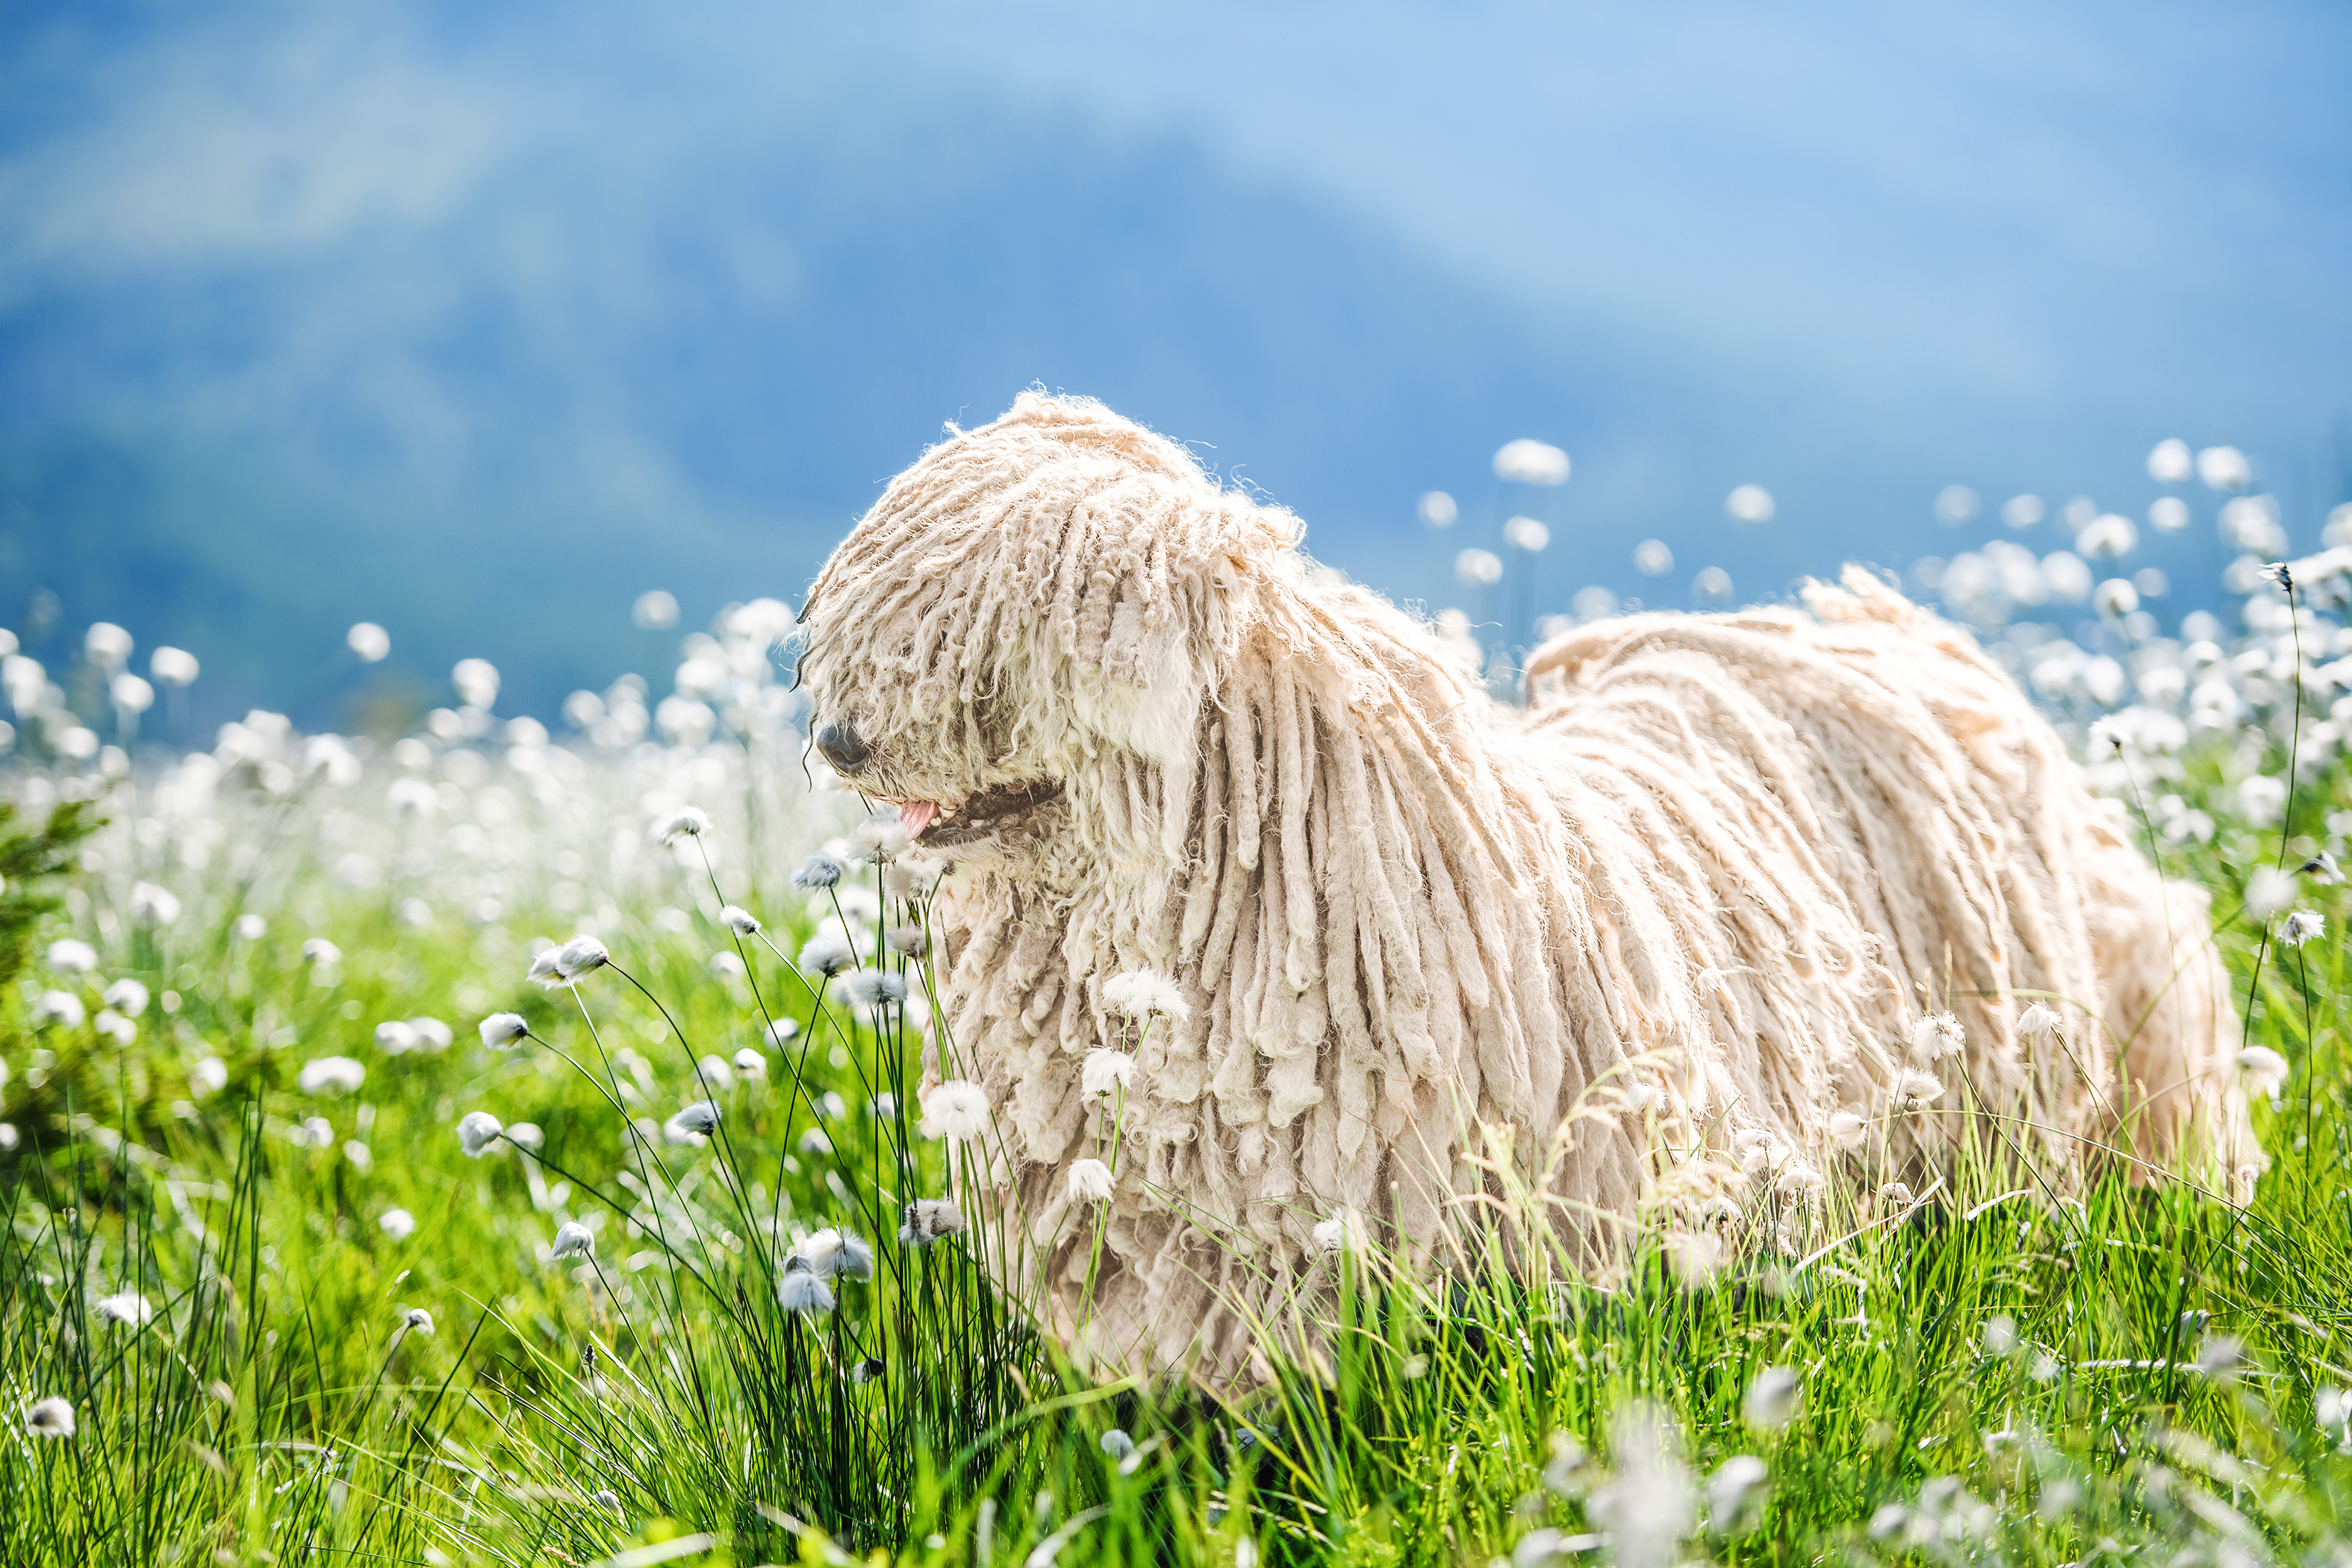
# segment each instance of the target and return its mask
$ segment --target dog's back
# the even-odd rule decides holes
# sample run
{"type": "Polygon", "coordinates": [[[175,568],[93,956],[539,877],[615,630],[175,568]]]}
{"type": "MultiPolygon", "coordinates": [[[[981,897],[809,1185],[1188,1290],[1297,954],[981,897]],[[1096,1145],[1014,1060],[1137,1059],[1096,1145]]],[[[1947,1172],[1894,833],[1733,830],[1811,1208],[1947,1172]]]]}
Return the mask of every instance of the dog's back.
{"type": "Polygon", "coordinates": [[[1962,1022],[1964,1081],[1927,1116],[1905,1119],[1886,1152],[1934,1168],[1970,1124],[2012,1158],[2071,1168],[2121,1157],[2144,1177],[2180,1165],[2240,1194],[2260,1163],[2231,1070],[2238,1034],[2201,891],[2164,881],[2134,847],[2128,816],[2094,796],[2056,732],[1967,635],[1856,571],[1841,588],[1816,585],[1803,612],[1637,616],[1579,628],[1542,648],[1530,662],[1526,743],[1552,753],[1555,796],[1567,817],[1607,814],[1650,847],[1649,894],[1676,911],[1727,1054],[1717,1100],[1765,1100],[1746,1112],[1788,1127],[1801,1148],[1837,1109],[1884,1100],[1904,1070],[1901,1017],[1948,1010],[1962,1022]],[[2036,1000],[2059,1012],[2060,1029],[2026,1038],[2018,1024],[2036,1000]]]}

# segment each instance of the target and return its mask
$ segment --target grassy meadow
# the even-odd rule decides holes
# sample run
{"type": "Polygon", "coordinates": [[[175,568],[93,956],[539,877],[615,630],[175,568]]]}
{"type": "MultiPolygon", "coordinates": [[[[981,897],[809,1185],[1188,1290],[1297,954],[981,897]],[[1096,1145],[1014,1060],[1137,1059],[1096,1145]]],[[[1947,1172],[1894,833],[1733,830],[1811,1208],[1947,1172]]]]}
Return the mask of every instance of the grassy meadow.
{"type": "Polygon", "coordinates": [[[0,850],[0,1560],[11,1563],[1449,1563],[2345,1562],[2352,1549],[2352,1207],[2341,1019],[2343,887],[2295,868],[2339,842],[2352,798],[2320,705],[2242,689],[2244,712],[2164,744],[2102,731],[2100,767],[2171,870],[2209,886],[2252,1036],[2285,1071],[2256,1116],[2272,1163],[2249,1210],[2106,1172],[2062,1202],[1976,1167],[1906,1204],[1840,1181],[1720,1259],[1645,1240],[1621,1278],[1586,1281],[1487,1240],[1437,1271],[1407,1272],[1355,1236],[1328,1253],[1298,1324],[1274,1327],[1274,1382],[1233,1398],[1089,1377],[981,1280],[982,1226],[902,1239],[908,1203],[940,1198],[979,1133],[924,1136],[914,1033],[928,990],[922,877],[854,857],[858,803],[811,788],[771,679],[734,660],[739,689],[647,718],[642,685],[594,695],[571,743],[470,704],[396,745],[329,742],[254,718],[207,753],[21,756],[0,786],[16,804],[0,850]],[[798,868],[831,843],[845,870],[830,888],[798,868]],[[2321,916],[2321,935],[2281,942],[2295,910],[2321,916]]]}

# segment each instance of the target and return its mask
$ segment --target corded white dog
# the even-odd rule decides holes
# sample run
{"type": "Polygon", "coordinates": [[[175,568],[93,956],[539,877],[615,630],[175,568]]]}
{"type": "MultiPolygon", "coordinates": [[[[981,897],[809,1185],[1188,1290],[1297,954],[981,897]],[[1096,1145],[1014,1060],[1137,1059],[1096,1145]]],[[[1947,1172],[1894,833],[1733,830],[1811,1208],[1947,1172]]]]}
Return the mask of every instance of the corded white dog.
{"type": "Polygon", "coordinates": [[[1580,627],[1533,658],[1529,707],[1501,705],[1428,626],[1304,557],[1296,517],[1218,486],[1186,450],[1088,400],[1027,395],[986,427],[953,433],[899,476],[826,564],[804,607],[802,668],[821,754],[959,868],[939,899],[951,960],[942,993],[944,1076],[977,1080],[994,1107],[989,1177],[963,1197],[1013,1217],[1039,1252],[1055,1329],[1108,1363],[1225,1380],[1247,1367],[1254,1314],[1317,1262],[1314,1226],[1340,1210],[1406,1253],[1443,1247],[1499,1155],[1546,1193],[1569,1260],[1605,1268],[1640,1226],[1764,1226],[1821,1189],[1948,1174],[1964,1144],[2063,1188],[2105,1160],[2244,1187],[2259,1163],[2231,1068],[2237,1035],[2201,893],[2160,880],[2037,712],[1965,635],[1857,572],[1794,609],[1637,616],[1580,627]],[[1130,1094],[1099,1262],[1076,1160],[1106,1154],[1081,1058],[1132,1036],[1105,990],[1124,971],[1171,976],[1189,1015],[1155,1023],[1130,1094]]]}

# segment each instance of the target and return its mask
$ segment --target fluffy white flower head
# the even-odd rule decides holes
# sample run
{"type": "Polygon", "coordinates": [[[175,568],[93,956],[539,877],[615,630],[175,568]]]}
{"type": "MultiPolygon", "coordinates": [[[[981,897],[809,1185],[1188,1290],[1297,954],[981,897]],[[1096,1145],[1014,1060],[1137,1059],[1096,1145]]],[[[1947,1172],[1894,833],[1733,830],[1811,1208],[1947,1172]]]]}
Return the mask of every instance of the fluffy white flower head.
{"type": "Polygon", "coordinates": [[[94,1305],[95,1315],[102,1321],[132,1327],[144,1326],[153,1316],[151,1305],[143,1296],[134,1291],[125,1291],[100,1298],[94,1305]]]}
{"type": "Polygon", "coordinates": [[[1115,1184],[1112,1173],[1101,1160],[1091,1158],[1081,1158],[1071,1164],[1066,1180],[1068,1195],[1071,1202],[1078,1204],[1108,1202],[1113,1194],[1115,1184]]]}
{"type": "Polygon", "coordinates": [[[2017,1029],[2021,1036],[2029,1039],[2040,1040],[2055,1037],[2063,1024],[2063,1017],[2056,1010],[2040,1002],[2035,1002],[2027,1007],[2018,1019],[2017,1029]]]}
{"type": "Polygon", "coordinates": [[[671,842],[682,837],[700,837],[710,831],[713,823],[708,814],[698,808],[688,806],[680,809],[659,820],[655,826],[654,837],[661,842],[671,842]]]}
{"type": "Polygon", "coordinates": [[[1944,1056],[1959,1053],[1965,1041],[1962,1027],[1956,1016],[1948,1012],[1925,1016],[1913,1026],[1910,1036],[1910,1044],[1915,1054],[1923,1060],[1931,1062],[1944,1056]]]}
{"type": "Polygon", "coordinates": [[[365,1068],[360,1062],[348,1057],[328,1056],[307,1061],[298,1074],[298,1087],[302,1093],[315,1097],[341,1095],[357,1090],[364,1080],[365,1068]]]}
{"type": "Polygon", "coordinates": [[[719,918],[722,924],[740,935],[749,936],[757,934],[761,929],[761,922],[746,910],[735,905],[727,905],[720,910],[719,918]]]}
{"type": "Polygon", "coordinates": [[[1104,1003],[1131,1021],[1163,1016],[1179,1022],[1189,1019],[1191,1009],[1176,982],[1152,970],[1135,970],[1120,973],[1103,984],[1104,1003]]]}
{"type": "Polygon", "coordinates": [[[2324,916],[2318,911],[2297,910],[2288,914],[2282,925],[2279,939],[2283,946],[2296,950],[2324,934],[2324,916]]]}
{"type": "Polygon", "coordinates": [[[1361,1218],[1352,1208],[1341,1207],[1312,1227],[1311,1237],[1316,1247],[1323,1252],[1360,1252],[1363,1247],[1364,1235],[1361,1218]]]}
{"type": "Polygon", "coordinates": [[[779,1304],[787,1311],[812,1316],[831,1312],[835,1305],[833,1294],[806,1258],[795,1254],[787,1259],[784,1270],[778,1283],[779,1304]]]}
{"type": "Polygon", "coordinates": [[[31,1008],[31,1020],[36,1028],[54,1025],[69,1029],[80,1027],[87,1016],[83,1004],[79,996],[65,991],[53,990],[43,993],[31,1008]]]}
{"type": "Polygon", "coordinates": [[[1088,1052],[1084,1059],[1082,1073],[1082,1095],[1087,1098],[1106,1098],[1130,1088],[1137,1065],[1134,1056],[1114,1049],[1099,1047],[1088,1052]]]}
{"type": "Polygon", "coordinates": [[[585,1226],[576,1221],[566,1221],[560,1226],[551,1250],[551,1258],[560,1260],[573,1256],[593,1258],[594,1251],[594,1235],[585,1226]]]}
{"type": "Polygon", "coordinates": [[[923,1100],[922,1132],[927,1138],[965,1140],[980,1137],[988,1126],[990,1107],[984,1091],[977,1084],[956,1079],[937,1084],[923,1100]]]}
{"type": "Polygon", "coordinates": [[[51,1396],[35,1402],[26,1412],[24,1421],[27,1435],[54,1439],[71,1439],[77,1431],[76,1413],[71,1403],[62,1397],[51,1396]]]}
{"type": "Polygon", "coordinates": [[[47,952],[47,966],[60,973],[86,973],[97,968],[98,955],[91,944],[79,939],[65,938],[52,942],[47,952]]]}
{"type": "Polygon", "coordinates": [[[530,1031],[527,1022],[520,1015],[513,1013],[499,1013],[484,1018],[478,1028],[483,1046],[495,1049],[503,1048],[528,1036],[530,1031]]]}
{"type": "Polygon", "coordinates": [[[499,1119],[487,1111],[476,1110],[467,1113],[458,1121],[457,1130],[463,1152],[467,1157],[480,1158],[494,1146],[503,1134],[504,1129],[499,1119]]]}

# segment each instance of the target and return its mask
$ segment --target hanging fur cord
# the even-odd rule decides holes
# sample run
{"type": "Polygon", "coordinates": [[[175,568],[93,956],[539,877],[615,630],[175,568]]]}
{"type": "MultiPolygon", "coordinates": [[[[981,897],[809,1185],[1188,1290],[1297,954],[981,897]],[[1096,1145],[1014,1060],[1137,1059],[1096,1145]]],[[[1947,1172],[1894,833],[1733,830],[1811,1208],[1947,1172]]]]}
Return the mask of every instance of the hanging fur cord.
{"type": "Polygon", "coordinates": [[[1086,399],[1025,395],[994,424],[950,436],[898,477],[828,563],[805,604],[803,668],[818,721],[846,719],[871,745],[856,782],[872,796],[954,804],[994,789],[1059,784],[1055,804],[963,847],[939,907],[952,956],[931,1070],[984,1086],[999,1133],[974,1202],[1006,1216],[1023,1241],[990,1262],[1071,1343],[1105,1364],[1227,1381],[1253,1375],[1254,1336],[1319,1266],[1311,1227],[1344,1206],[1405,1256],[1441,1266],[1460,1237],[1460,1194],[1496,1191],[1495,1154],[1545,1192],[1564,1257],[1591,1268],[1622,1258],[1632,1222],[1707,1227],[1788,1169],[1742,1172],[1740,1142],[1832,1179],[1868,1184],[1950,1172],[1964,1135],[2062,1190],[2077,1185],[2103,1144],[2242,1190],[2261,1164],[2231,1067],[2237,1037],[2200,894],[2160,880],[2017,689],[1959,632],[1859,572],[1808,590],[1806,611],[1643,616],[1581,627],[1535,656],[1527,710],[1497,704],[1427,626],[1305,558],[1295,517],[1218,487],[1186,450],[1086,399]],[[1104,1110],[1080,1094],[1080,1058],[1135,1033],[1104,1001],[1105,982],[1139,967],[1172,976],[1191,1011],[1150,1031],[1091,1290],[1093,1206],[1071,1205],[1067,1166],[1105,1150],[1104,1110]],[[1948,1011],[1959,1021],[1958,1055],[1937,1066],[1913,1054],[1922,1017],[1948,1011]],[[2036,997],[2060,1012],[2060,1028],[2028,1040],[2017,1024],[2036,997]]]}

